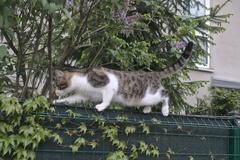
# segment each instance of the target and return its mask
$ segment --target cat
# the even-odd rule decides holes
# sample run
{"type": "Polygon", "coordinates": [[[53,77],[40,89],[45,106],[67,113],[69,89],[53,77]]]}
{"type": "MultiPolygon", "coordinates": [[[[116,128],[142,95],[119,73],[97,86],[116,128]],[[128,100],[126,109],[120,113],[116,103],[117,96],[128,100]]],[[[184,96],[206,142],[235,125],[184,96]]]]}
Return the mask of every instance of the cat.
{"type": "Polygon", "coordinates": [[[185,48],[183,54],[177,61],[177,62],[170,66],[157,72],[139,72],[119,71],[101,67],[102,68],[94,68],[90,70],[82,69],[73,71],[69,71],[55,70],[54,75],[54,80],[57,87],[56,94],[61,97],[70,93],[74,92],[74,94],[62,99],[58,99],[53,102],[56,103],[66,103],[70,104],[83,102],[88,100],[96,102],[101,102],[94,107],[100,112],[104,110],[109,106],[111,102],[114,102],[122,104],[126,106],[144,106],[143,112],[147,113],[151,112],[151,106],[155,105],[162,102],[162,113],[165,117],[169,115],[169,98],[168,91],[161,85],[160,80],[169,76],[185,66],[192,55],[193,43],[189,42],[185,48]]]}

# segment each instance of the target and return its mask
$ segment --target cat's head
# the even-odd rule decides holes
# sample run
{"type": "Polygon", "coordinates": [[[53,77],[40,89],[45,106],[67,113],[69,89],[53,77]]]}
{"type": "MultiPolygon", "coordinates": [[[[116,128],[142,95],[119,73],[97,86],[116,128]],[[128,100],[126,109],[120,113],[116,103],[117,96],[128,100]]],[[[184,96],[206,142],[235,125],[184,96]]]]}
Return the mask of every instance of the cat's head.
{"type": "Polygon", "coordinates": [[[67,88],[70,84],[70,80],[72,76],[70,72],[66,71],[59,70],[55,70],[53,75],[53,79],[55,84],[57,88],[61,90],[67,88]]]}

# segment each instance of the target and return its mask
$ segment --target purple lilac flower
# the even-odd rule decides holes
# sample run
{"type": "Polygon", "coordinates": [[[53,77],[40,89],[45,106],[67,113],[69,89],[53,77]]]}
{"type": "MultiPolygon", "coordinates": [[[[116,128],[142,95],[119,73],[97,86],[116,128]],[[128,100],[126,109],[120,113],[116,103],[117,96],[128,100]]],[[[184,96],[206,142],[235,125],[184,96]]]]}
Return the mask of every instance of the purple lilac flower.
{"type": "Polygon", "coordinates": [[[139,17],[138,13],[134,14],[136,15],[127,16],[127,13],[130,7],[131,0],[125,0],[124,3],[124,5],[122,9],[118,10],[115,11],[113,15],[113,19],[115,19],[117,21],[122,21],[125,25],[120,32],[127,35],[128,34],[130,29],[133,25],[138,19],[139,17]]]}
{"type": "Polygon", "coordinates": [[[124,21],[126,17],[126,13],[128,13],[124,10],[119,10],[115,11],[113,15],[113,19],[117,20],[118,21],[119,20],[124,21]]]}
{"type": "Polygon", "coordinates": [[[128,16],[125,18],[125,23],[130,24],[132,24],[136,22],[139,17],[139,15],[138,14],[134,14],[136,15],[128,16]]]}
{"type": "Polygon", "coordinates": [[[71,8],[69,7],[73,6],[73,0],[66,0],[65,7],[67,8],[71,8]]]}
{"type": "Polygon", "coordinates": [[[171,44],[172,47],[177,49],[181,49],[185,47],[186,47],[186,42],[182,41],[178,42],[176,42],[171,44]]]}

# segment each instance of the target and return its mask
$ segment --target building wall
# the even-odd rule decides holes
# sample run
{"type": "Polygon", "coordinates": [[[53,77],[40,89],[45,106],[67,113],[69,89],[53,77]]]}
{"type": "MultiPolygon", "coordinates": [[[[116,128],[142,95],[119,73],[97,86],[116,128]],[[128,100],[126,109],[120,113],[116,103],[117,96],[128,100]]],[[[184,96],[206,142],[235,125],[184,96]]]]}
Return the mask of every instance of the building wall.
{"type": "MultiPolygon", "coordinates": [[[[214,40],[213,40],[216,45],[210,45],[210,56],[211,54],[210,63],[210,68],[208,69],[200,70],[196,71],[192,71],[190,75],[192,81],[201,80],[206,80],[210,82],[207,85],[199,90],[197,96],[190,97],[189,99],[192,104],[196,104],[196,97],[200,98],[208,94],[208,89],[210,86],[214,86],[232,88],[236,88],[240,89],[240,0],[233,0],[225,6],[219,14],[226,14],[228,13],[233,14],[229,19],[229,24],[222,25],[226,28],[226,31],[222,33],[213,36],[214,40]]],[[[214,6],[218,4],[222,4],[225,0],[210,0],[211,6],[214,6]]]]}

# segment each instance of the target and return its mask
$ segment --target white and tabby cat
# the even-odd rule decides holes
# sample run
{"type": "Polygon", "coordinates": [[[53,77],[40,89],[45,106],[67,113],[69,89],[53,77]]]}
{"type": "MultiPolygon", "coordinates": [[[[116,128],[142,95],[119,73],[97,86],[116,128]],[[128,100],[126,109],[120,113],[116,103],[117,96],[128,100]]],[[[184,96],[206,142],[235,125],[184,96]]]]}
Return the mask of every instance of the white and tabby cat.
{"type": "Polygon", "coordinates": [[[169,100],[168,91],[164,89],[160,82],[161,79],[165,78],[185,66],[192,54],[193,43],[189,42],[186,47],[184,52],[181,58],[174,64],[160,71],[156,72],[133,72],[121,71],[104,68],[94,68],[90,70],[65,71],[55,70],[55,78],[56,86],[61,90],[56,90],[56,94],[61,97],[67,94],[72,93],[72,95],[62,99],[58,99],[53,102],[56,103],[66,103],[70,104],[82,102],[88,100],[96,102],[101,102],[94,107],[99,111],[103,111],[113,102],[119,103],[128,106],[144,106],[143,113],[147,113],[151,112],[151,106],[162,102],[162,114],[166,117],[169,113],[169,106],[168,102],[169,100]]]}

